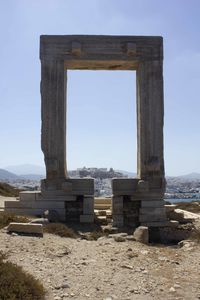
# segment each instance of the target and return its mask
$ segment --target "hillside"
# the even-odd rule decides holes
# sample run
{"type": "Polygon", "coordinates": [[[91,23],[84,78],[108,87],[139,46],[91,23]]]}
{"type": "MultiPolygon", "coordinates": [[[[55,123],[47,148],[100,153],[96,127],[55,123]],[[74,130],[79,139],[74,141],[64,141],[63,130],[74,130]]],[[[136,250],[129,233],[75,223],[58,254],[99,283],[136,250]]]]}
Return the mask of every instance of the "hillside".
{"type": "Polygon", "coordinates": [[[11,182],[17,180],[29,180],[38,181],[45,177],[46,176],[39,174],[41,173],[25,173],[21,175],[16,175],[16,174],[4,169],[0,169],[0,181],[4,182],[4,181],[8,182],[7,181],[11,182]]]}
{"type": "Polygon", "coordinates": [[[184,180],[192,181],[195,180],[200,180],[200,173],[193,173],[195,172],[188,174],[180,176],[177,177],[181,179],[184,180]]]}
{"type": "Polygon", "coordinates": [[[12,197],[16,197],[20,195],[19,194],[20,190],[13,187],[6,183],[4,183],[0,182],[0,196],[12,197]]]}

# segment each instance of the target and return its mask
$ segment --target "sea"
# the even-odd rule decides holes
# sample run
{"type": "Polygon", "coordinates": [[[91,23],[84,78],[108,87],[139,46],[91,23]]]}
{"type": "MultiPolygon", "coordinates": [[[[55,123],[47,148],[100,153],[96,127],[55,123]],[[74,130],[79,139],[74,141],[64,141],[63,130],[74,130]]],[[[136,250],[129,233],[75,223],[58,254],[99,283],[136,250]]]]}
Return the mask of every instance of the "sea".
{"type": "Polygon", "coordinates": [[[168,198],[163,200],[173,203],[188,202],[200,202],[200,198],[170,198],[170,199],[168,198]]]}

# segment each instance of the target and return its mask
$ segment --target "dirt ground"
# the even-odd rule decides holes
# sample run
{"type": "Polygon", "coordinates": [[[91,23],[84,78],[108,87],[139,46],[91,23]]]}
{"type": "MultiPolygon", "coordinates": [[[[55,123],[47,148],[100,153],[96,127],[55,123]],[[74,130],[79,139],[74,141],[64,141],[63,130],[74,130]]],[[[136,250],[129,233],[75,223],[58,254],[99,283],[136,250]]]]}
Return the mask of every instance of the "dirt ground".
{"type": "Polygon", "coordinates": [[[102,237],[95,241],[90,241],[79,239],[63,238],[49,234],[44,234],[43,238],[26,236],[10,235],[8,235],[4,229],[0,231],[0,249],[8,254],[8,259],[14,263],[20,265],[27,271],[32,274],[43,283],[47,291],[47,300],[72,299],[76,299],[83,300],[88,299],[117,300],[164,299],[176,299],[185,300],[200,299],[200,244],[190,242],[181,248],[177,246],[150,245],[146,245],[133,241],[117,242],[112,238],[102,237]]]}

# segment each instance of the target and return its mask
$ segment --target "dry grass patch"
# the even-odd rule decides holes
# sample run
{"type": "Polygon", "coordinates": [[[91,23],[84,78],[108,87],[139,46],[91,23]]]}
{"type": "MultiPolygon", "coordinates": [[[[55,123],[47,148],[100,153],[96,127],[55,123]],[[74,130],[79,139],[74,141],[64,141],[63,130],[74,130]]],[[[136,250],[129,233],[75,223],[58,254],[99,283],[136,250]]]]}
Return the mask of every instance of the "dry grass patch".
{"type": "Polygon", "coordinates": [[[186,210],[187,211],[194,213],[200,213],[200,202],[196,201],[191,201],[193,202],[185,202],[175,203],[178,209],[186,210]]]}
{"type": "Polygon", "coordinates": [[[78,236],[76,232],[71,228],[67,227],[65,224],[59,223],[50,223],[44,226],[44,232],[60,236],[60,237],[77,238],[78,236]]]}
{"type": "Polygon", "coordinates": [[[73,238],[77,238],[79,237],[83,239],[90,240],[98,240],[99,237],[106,236],[106,235],[102,230],[98,229],[92,229],[91,231],[91,227],[87,232],[83,233],[82,230],[84,228],[79,228],[73,229],[62,223],[51,223],[44,225],[44,232],[60,236],[60,237],[73,238]]]}
{"type": "Polygon", "coordinates": [[[88,236],[88,240],[99,240],[97,239],[103,236],[107,236],[106,235],[103,231],[97,230],[99,231],[94,231],[90,232],[88,236]]]}
{"type": "Polygon", "coordinates": [[[198,243],[200,243],[200,228],[195,228],[192,233],[191,232],[190,238],[198,243]]]}
{"type": "Polygon", "coordinates": [[[96,229],[98,230],[92,230],[88,232],[84,233],[83,232],[81,236],[83,240],[84,239],[91,241],[95,241],[99,239],[101,237],[109,235],[107,234],[100,229],[96,229]]]}
{"type": "Polygon", "coordinates": [[[22,190],[15,188],[12,186],[6,183],[0,182],[0,194],[1,196],[10,197],[17,197],[19,196],[19,192],[22,190]]]}
{"type": "Polygon", "coordinates": [[[0,212],[0,229],[9,225],[10,221],[11,222],[28,223],[30,221],[28,217],[22,216],[18,216],[12,213],[2,212],[0,212]]]}
{"type": "Polygon", "coordinates": [[[45,300],[45,291],[43,285],[31,275],[23,271],[21,267],[11,263],[12,262],[4,261],[6,257],[1,251],[0,254],[0,300],[17,300],[21,299],[28,300],[45,300]]]}

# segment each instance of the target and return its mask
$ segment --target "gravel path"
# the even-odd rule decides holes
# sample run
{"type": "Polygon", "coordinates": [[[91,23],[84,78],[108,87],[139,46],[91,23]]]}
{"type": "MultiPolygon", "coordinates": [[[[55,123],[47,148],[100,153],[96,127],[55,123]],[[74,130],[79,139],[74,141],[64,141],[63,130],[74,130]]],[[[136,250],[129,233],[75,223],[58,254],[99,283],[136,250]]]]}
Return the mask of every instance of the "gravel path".
{"type": "Polygon", "coordinates": [[[200,299],[200,246],[193,243],[188,243],[184,247],[180,248],[161,246],[153,246],[143,245],[133,241],[117,242],[110,238],[103,237],[96,241],[90,241],[77,239],[63,238],[49,234],[45,234],[43,238],[8,235],[4,230],[0,230],[0,249],[9,254],[9,260],[20,265],[27,271],[42,281],[48,292],[47,297],[48,300],[73,299],[83,300],[88,299],[94,300],[98,299],[105,300],[125,300],[132,299],[137,300],[144,299],[149,300],[154,299],[158,300],[169,299],[185,300],[200,299]]]}

